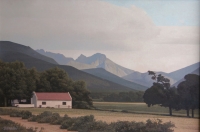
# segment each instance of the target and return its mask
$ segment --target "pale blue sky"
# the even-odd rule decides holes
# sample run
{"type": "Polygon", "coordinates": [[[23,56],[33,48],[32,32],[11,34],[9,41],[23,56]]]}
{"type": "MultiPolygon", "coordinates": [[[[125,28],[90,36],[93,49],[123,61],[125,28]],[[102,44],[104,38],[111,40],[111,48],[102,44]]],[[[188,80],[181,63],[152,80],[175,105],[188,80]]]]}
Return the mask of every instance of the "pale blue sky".
{"type": "Polygon", "coordinates": [[[199,26],[200,13],[200,1],[198,0],[102,0],[119,6],[121,6],[129,8],[133,5],[143,9],[149,15],[153,21],[157,26],[199,26]]]}

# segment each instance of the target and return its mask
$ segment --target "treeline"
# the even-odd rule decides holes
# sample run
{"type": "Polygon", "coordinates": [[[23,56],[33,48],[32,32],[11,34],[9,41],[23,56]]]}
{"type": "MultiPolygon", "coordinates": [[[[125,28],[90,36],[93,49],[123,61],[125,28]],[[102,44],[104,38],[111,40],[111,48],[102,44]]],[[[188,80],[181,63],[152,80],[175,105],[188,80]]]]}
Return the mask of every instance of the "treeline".
{"type": "Polygon", "coordinates": [[[93,106],[92,100],[90,96],[90,92],[87,90],[85,82],[81,81],[74,81],[68,77],[67,73],[63,70],[56,67],[51,69],[49,69],[43,72],[38,72],[35,68],[29,69],[26,68],[23,63],[18,61],[14,62],[8,62],[10,63],[0,61],[0,105],[2,106],[6,106],[11,105],[11,100],[18,99],[19,101],[23,99],[26,99],[30,104],[30,100],[32,96],[33,91],[40,92],[70,92],[71,95],[73,99],[72,100],[73,108],[88,108],[92,106],[93,106]]]}
{"type": "Polygon", "coordinates": [[[131,91],[129,92],[124,92],[116,93],[112,93],[104,97],[103,96],[103,101],[110,102],[143,102],[143,96],[144,92],[140,91],[135,92],[131,91]]]}
{"type": "Polygon", "coordinates": [[[192,117],[194,117],[194,111],[195,109],[199,109],[199,81],[200,77],[197,75],[193,74],[189,74],[184,77],[185,81],[181,82],[177,87],[171,87],[170,84],[170,80],[161,75],[162,74],[156,75],[156,73],[152,71],[148,71],[154,81],[153,86],[146,90],[143,97],[144,99],[144,101],[149,107],[154,105],[158,105],[169,108],[169,114],[172,115],[172,109],[176,110],[180,110],[182,109],[186,110],[188,118],[189,116],[189,111],[192,110],[192,117]]]}

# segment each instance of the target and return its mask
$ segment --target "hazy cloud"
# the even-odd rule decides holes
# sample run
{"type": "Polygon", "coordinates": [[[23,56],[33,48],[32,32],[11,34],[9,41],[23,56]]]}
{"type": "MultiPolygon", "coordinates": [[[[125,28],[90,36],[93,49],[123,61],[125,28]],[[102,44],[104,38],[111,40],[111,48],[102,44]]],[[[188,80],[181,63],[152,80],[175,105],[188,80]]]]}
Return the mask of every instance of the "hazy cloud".
{"type": "Polygon", "coordinates": [[[154,37],[159,34],[159,29],[154,25],[152,21],[147,15],[144,11],[134,6],[130,8],[126,8],[113,5],[106,2],[93,0],[76,1],[72,0],[48,0],[48,2],[44,0],[29,1],[21,0],[17,2],[10,0],[1,0],[1,11],[0,15],[1,21],[1,39],[6,39],[24,43],[25,44],[34,45],[34,47],[39,47],[36,45],[46,44],[45,48],[51,48],[46,45],[50,45],[52,49],[64,49],[62,48],[71,49],[104,49],[108,50],[117,49],[129,49],[137,44],[142,43],[142,41],[146,41],[154,37]]]}

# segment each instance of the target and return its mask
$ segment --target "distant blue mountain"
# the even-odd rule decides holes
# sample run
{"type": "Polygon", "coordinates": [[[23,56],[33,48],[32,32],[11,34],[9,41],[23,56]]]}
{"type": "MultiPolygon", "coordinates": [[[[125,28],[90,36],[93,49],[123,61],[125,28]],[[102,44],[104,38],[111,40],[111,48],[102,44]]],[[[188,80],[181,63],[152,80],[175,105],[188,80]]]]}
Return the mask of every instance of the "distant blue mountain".
{"type": "Polygon", "coordinates": [[[86,69],[81,71],[83,71],[93,75],[99,77],[103,79],[105,79],[118,84],[134,89],[139,90],[145,90],[148,88],[146,87],[130,81],[128,81],[113,74],[109,72],[102,68],[95,68],[93,69],[86,69]]]}
{"type": "Polygon", "coordinates": [[[173,77],[173,79],[177,80],[177,81],[184,77],[186,75],[193,72],[200,67],[200,62],[193,64],[189,66],[185,67],[175,71],[168,74],[168,76],[173,77]]]}
{"type": "Polygon", "coordinates": [[[37,49],[36,51],[41,54],[45,56],[47,56],[54,59],[58,64],[62,65],[66,65],[68,62],[73,61],[75,60],[72,58],[68,58],[66,57],[62,54],[58,53],[54,53],[46,51],[45,51],[42,49],[37,49]]]}

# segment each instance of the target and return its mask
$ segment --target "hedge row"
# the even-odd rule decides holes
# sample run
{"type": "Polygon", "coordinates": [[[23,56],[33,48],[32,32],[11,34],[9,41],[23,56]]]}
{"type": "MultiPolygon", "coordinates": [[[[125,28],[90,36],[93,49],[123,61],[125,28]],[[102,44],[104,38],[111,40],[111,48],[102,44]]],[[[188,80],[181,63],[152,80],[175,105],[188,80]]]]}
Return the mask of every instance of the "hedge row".
{"type": "Polygon", "coordinates": [[[175,125],[174,124],[170,122],[162,123],[162,120],[158,119],[154,120],[150,120],[150,119],[145,122],[137,122],[131,121],[133,122],[126,121],[122,121],[114,122],[110,124],[105,123],[107,122],[97,121],[95,120],[93,115],[77,117],[69,117],[68,115],[64,115],[64,117],[62,117],[57,113],[53,113],[48,111],[44,111],[44,112],[38,115],[32,115],[31,112],[27,111],[10,110],[6,112],[4,110],[0,109],[0,114],[10,114],[10,116],[15,117],[21,117],[24,119],[28,119],[28,121],[36,122],[41,123],[49,123],[53,125],[61,125],[60,128],[62,129],[66,129],[70,131],[87,132],[137,132],[173,132],[173,127],[175,127],[175,125]]]}

